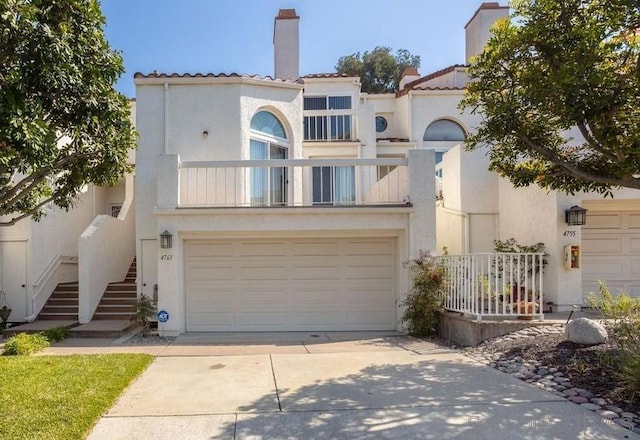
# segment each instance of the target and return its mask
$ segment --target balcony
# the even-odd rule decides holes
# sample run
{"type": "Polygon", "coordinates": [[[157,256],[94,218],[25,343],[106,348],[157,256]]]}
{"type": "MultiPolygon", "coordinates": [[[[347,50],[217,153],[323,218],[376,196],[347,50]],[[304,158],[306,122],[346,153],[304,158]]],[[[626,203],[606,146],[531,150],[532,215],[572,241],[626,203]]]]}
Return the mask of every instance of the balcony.
{"type": "Polygon", "coordinates": [[[396,159],[316,159],[217,161],[186,161],[178,163],[178,208],[292,207],[315,207],[406,206],[410,204],[408,158],[396,159]]]}

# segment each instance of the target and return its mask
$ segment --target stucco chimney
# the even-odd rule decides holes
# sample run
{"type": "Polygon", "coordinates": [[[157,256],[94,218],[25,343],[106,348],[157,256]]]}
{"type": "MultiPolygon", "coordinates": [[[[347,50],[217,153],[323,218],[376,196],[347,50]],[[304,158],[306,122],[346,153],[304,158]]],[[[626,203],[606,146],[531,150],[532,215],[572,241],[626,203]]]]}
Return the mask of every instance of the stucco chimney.
{"type": "Polygon", "coordinates": [[[417,69],[413,67],[406,67],[403,72],[399,84],[399,90],[404,89],[405,85],[420,78],[420,75],[417,69]]]}
{"type": "Polygon", "coordinates": [[[484,2],[478,9],[465,27],[466,37],[466,60],[469,65],[471,62],[471,58],[476,56],[482,52],[491,35],[490,28],[497,20],[504,17],[508,17],[509,13],[509,6],[502,6],[497,2],[484,2]]]}
{"type": "Polygon", "coordinates": [[[275,77],[283,79],[290,79],[295,80],[299,78],[299,16],[297,16],[295,9],[280,9],[278,15],[275,19],[273,45],[274,43],[274,63],[275,77]]]}

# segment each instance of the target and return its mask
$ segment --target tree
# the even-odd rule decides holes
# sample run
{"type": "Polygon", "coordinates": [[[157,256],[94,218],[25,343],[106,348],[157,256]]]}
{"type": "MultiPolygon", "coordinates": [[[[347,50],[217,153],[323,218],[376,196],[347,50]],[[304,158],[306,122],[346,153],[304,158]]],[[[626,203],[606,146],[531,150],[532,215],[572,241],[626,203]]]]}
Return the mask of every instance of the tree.
{"type": "Polygon", "coordinates": [[[512,2],[514,13],[513,21],[501,20],[493,28],[493,36],[469,69],[472,80],[462,106],[482,115],[483,119],[476,133],[469,137],[467,145],[471,149],[485,145],[489,147],[490,169],[508,178],[517,188],[534,183],[544,188],[573,193],[583,190],[609,194],[616,187],[640,188],[640,8],[637,0],[519,0],[512,2]],[[566,134],[570,129],[580,133],[572,137],[566,134]]]}
{"type": "Polygon", "coordinates": [[[394,56],[391,52],[392,48],[386,47],[375,47],[371,52],[365,51],[362,55],[358,52],[347,56],[340,57],[335,68],[337,72],[353,76],[359,76],[361,80],[361,91],[371,93],[391,93],[398,90],[400,79],[405,68],[409,67],[413,67],[417,69],[420,67],[420,57],[412,55],[409,51],[402,49],[398,50],[394,56]]]}
{"type": "Polygon", "coordinates": [[[42,208],[49,202],[68,210],[75,202],[84,185],[91,183],[98,185],[113,184],[131,168],[127,163],[128,150],[135,145],[135,132],[130,121],[130,110],[127,98],[115,91],[112,85],[124,71],[122,56],[109,47],[102,30],[105,22],[97,0],[1,0],[0,5],[0,126],[0,225],[6,226],[28,217],[39,219],[43,214],[42,208]]]}

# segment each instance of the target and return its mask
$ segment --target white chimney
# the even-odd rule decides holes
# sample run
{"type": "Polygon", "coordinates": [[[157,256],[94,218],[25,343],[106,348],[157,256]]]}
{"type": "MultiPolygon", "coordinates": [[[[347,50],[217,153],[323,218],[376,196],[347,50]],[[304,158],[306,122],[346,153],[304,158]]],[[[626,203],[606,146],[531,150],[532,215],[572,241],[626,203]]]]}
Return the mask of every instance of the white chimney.
{"type": "Polygon", "coordinates": [[[299,18],[296,13],[295,9],[280,9],[278,15],[275,19],[273,44],[274,44],[274,72],[276,78],[297,80],[299,77],[299,18]]]}
{"type": "Polygon", "coordinates": [[[482,52],[491,35],[490,28],[498,19],[509,16],[509,6],[502,6],[497,2],[484,2],[478,9],[465,27],[466,37],[466,58],[467,64],[471,64],[471,58],[476,56],[482,52]]]}

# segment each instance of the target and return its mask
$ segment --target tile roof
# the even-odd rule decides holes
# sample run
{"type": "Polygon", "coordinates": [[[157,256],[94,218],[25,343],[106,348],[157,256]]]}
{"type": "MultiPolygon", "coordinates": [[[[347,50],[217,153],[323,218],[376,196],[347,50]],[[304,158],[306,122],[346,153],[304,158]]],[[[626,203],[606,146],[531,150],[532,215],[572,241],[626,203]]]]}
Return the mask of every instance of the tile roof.
{"type": "Polygon", "coordinates": [[[396,94],[397,97],[402,96],[408,93],[411,89],[418,88],[422,90],[454,90],[459,88],[443,87],[431,87],[427,86],[423,87],[417,87],[423,83],[455,71],[456,69],[468,67],[467,65],[459,64],[455,64],[417,79],[406,84],[403,89],[398,91],[396,94]]]}
{"type": "Polygon", "coordinates": [[[291,83],[297,82],[289,79],[274,78],[270,76],[266,76],[246,74],[240,74],[233,72],[229,74],[221,73],[213,74],[215,73],[197,73],[193,74],[189,73],[184,73],[180,74],[175,72],[170,74],[162,73],[155,71],[147,74],[139,72],[134,73],[134,78],[248,78],[262,80],[267,80],[276,82],[291,83]]]}
{"type": "Polygon", "coordinates": [[[353,77],[350,75],[342,73],[333,72],[331,73],[320,73],[304,75],[301,79],[310,78],[308,79],[317,78],[344,78],[353,77]]]}

